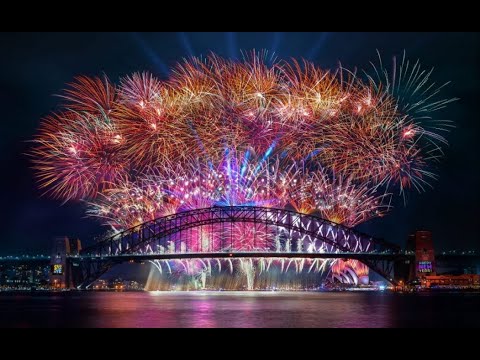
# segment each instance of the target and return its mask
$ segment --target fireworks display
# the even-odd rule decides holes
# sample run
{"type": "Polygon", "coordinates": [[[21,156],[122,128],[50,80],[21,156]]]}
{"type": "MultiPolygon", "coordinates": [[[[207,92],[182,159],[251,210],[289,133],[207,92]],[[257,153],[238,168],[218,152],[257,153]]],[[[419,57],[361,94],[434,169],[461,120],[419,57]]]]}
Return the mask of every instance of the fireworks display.
{"type": "MultiPolygon", "coordinates": [[[[327,71],[308,61],[279,61],[262,53],[252,53],[242,61],[233,61],[214,55],[186,60],[172,70],[170,78],[161,80],[148,73],[138,73],[125,77],[116,86],[106,78],[79,77],[63,92],[63,109],[44,119],[34,140],[32,154],[40,188],[48,194],[65,202],[79,200],[87,203],[87,215],[98,218],[115,233],[159,217],[187,210],[226,205],[252,205],[280,208],[290,208],[302,213],[310,213],[350,227],[382,215],[390,208],[391,193],[403,193],[410,188],[423,191],[435,177],[431,166],[441,155],[446,141],[443,135],[451,126],[451,122],[433,119],[433,113],[453,100],[439,97],[441,87],[430,81],[431,73],[403,58],[387,71],[381,62],[361,76],[340,67],[334,71],[327,71]]],[[[252,250],[253,232],[258,243],[276,240],[252,226],[237,224],[235,247],[252,250]]],[[[332,273],[338,278],[358,279],[368,272],[362,263],[338,260],[332,267],[332,273]],[[345,275],[352,271],[357,277],[345,275]]],[[[197,235],[191,248],[202,249],[202,241],[215,242],[214,233],[197,235]]],[[[260,267],[257,263],[243,262],[238,266],[252,283],[252,269],[260,267]]]]}

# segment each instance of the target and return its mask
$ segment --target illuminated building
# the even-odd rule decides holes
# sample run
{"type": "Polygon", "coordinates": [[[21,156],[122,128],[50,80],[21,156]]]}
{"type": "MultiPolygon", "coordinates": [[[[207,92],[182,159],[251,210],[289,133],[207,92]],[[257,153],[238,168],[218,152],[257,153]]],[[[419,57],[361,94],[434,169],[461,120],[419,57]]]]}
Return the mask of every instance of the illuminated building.
{"type": "Polygon", "coordinates": [[[429,288],[433,287],[460,288],[480,288],[480,275],[474,274],[463,274],[461,275],[429,275],[422,278],[421,283],[423,287],[429,288]]]}
{"type": "Polygon", "coordinates": [[[0,263],[0,289],[22,289],[41,288],[46,286],[48,282],[48,275],[50,268],[42,261],[30,261],[20,258],[17,260],[13,260],[0,263]]]}

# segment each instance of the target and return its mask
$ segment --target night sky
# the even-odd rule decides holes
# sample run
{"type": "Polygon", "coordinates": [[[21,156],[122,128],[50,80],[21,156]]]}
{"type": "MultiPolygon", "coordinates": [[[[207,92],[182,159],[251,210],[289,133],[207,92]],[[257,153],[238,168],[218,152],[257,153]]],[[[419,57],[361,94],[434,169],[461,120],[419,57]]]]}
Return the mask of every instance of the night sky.
{"type": "Polygon", "coordinates": [[[85,242],[105,231],[95,220],[85,218],[83,204],[77,203],[64,205],[41,195],[34,181],[30,160],[25,154],[42,117],[54,110],[61,103],[55,96],[77,75],[100,75],[104,73],[116,82],[121,76],[137,71],[149,70],[160,77],[166,77],[169,68],[184,57],[206,54],[213,51],[223,56],[239,58],[240,50],[265,49],[275,52],[280,58],[305,57],[326,68],[334,68],[339,61],[348,68],[367,68],[370,61],[377,59],[377,48],[386,62],[406,49],[408,58],[415,60],[419,58],[425,67],[435,67],[433,78],[437,83],[452,82],[442,93],[445,98],[457,97],[461,99],[438,114],[437,118],[455,120],[456,128],[447,136],[451,146],[445,149],[445,156],[435,171],[440,176],[433,189],[421,194],[410,193],[405,207],[401,199],[387,216],[369,222],[358,228],[373,235],[403,245],[408,234],[417,228],[431,230],[437,249],[480,249],[478,218],[480,203],[480,174],[477,143],[480,127],[479,109],[480,59],[480,36],[476,33],[1,33],[0,38],[2,53],[0,60],[0,96],[2,120],[0,135],[0,157],[2,176],[0,175],[2,235],[0,239],[0,255],[12,254],[48,252],[53,237],[63,235],[78,237],[85,242]]]}

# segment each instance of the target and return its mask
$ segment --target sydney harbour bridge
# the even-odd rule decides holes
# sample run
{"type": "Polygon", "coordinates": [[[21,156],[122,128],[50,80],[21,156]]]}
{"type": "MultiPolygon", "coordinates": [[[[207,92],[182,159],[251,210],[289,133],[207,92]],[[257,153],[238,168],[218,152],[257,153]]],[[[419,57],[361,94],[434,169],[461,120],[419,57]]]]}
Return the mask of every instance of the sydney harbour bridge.
{"type": "Polygon", "coordinates": [[[338,258],[359,260],[391,283],[395,283],[393,272],[394,260],[404,256],[398,246],[316,216],[299,213],[290,210],[250,206],[217,206],[209,208],[192,210],[178,213],[150,221],[114,235],[80,251],[78,255],[68,257],[72,272],[73,282],[80,287],[87,286],[116,264],[133,261],[179,259],[248,258],[296,258],[319,259],[338,258]],[[234,229],[239,222],[253,229],[248,241],[238,241],[237,235],[234,229]],[[192,241],[192,230],[197,234],[208,234],[205,240],[192,241]]]}
{"type": "MultiPolygon", "coordinates": [[[[215,206],[213,207],[182,212],[163,217],[141,224],[97,242],[82,249],[78,240],[76,249],[62,239],[50,257],[42,256],[0,258],[0,263],[27,263],[31,264],[50,263],[52,268],[51,275],[62,287],[83,289],[89,286],[115,265],[130,262],[194,259],[329,259],[358,260],[387,281],[394,285],[407,278],[409,269],[416,261],[416,251],[402,251],[399,246],[363,233],[351,228],[318,217],[289,210],[254,206],[215,206]],[[239,224],[250,231],[247,239],[240,239],[242,234],[237,231],[239,224]]],[[[439,254],[436,259],[465,263],[466,258],[439,254]]]]}

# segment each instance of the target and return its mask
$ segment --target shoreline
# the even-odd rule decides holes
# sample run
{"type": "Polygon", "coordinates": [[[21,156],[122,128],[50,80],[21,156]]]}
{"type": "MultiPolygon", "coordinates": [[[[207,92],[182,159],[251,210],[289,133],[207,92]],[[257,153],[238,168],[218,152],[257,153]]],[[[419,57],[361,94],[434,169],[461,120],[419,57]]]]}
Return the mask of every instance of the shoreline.
{"type": "Polygon", "coordinates": [[[383,290],[377,289],[337,289],[305,290],[114,290],[116,289],[92,290],[64,289],[62,290],[40,289],[33,290],[25,289],[0,290],[0,296],[5,295],[47,295],[73,294],[88,293],[147,293],[176,294],[207,293],[227,293],[231,294],[252,293],[334,293],[377,293],[381,294],[386,293],[409,294],[444,293],[453,293],[457,294],[462,293],[468,294],[475,293],[480,293],[480,289],[476,288],[462,289],[455,289],[438,288],[434,289],[406,290],[393,290],[387,289],[383,290]]]}

